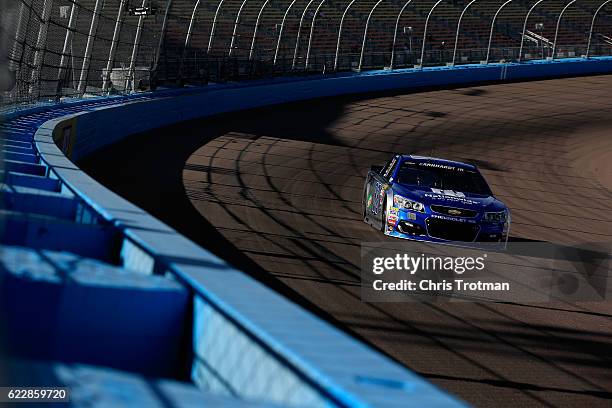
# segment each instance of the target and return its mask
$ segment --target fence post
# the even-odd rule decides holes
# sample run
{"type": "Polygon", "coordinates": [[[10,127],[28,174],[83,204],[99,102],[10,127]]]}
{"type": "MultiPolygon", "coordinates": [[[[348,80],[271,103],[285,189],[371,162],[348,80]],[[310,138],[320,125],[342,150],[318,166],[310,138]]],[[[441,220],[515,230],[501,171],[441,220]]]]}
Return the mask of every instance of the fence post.
{"type": "Polygon", "coordinates": [[[274,56],[273,65],[274,66],[276,66],[278,54],[280,46],[283,31],[286,18],[290,10],[297,0],[293,0],[289,5],[283,16],[279,30],[278,38],[274,56]]]}
{"type": "Polygon", "coordinates": [[[184,67],[184,62],[187,52],[188,48],[190,44],[196,15],[197,15],[197,11],[202,0],[197,0],[192,11],[189,25],[184,44],[183,50],[181,56],[177,77],[179,83],[182,79],[182,75],[184,67]]]}
{"type": "Polygon", "coordinates": [[[339,53],[341,38],[343,25],[345,17],[348,11],[353,4],[356,0],[351,0],[351,1],[347,6],[344,11],[341,18],[337,40],[337,44],[336,49],[334,61],[334,71],[338,70],[337,69],[339,53]]]}
{"type": "MultiPolygon", "coordinates": [[[[63,81],[65,73],[65,69],[68,63],[68,53],[72,42],[73,34],[78,16],[78,3],[75,1],[72,5],[64,42],[58,70],[58,82],[63,81]]],[[[57,89],[61,93],[61,89],[57,89]]]]}
{"type": "Polygon", "coordinates": [[[236,17],[232,36],[229,49],[228,56],[231,57],[233,53],[234,46],[236,38],[238,26],[240,18],[243,8],[246,4],[248,0],[243,0],[239,9],[236,17]]]}
{"type": "Polygon", "coordinates": [[[318,13],[325,0],[321,0],[321,1],[317,7],[313,16],[310,32],[307,50],[305,65],[305,68],[307,71],[308,67],[310,54],[312,38],[313,38],[315,24],[318,13]]]}
{"type": "Polygon", "coordinates": [[[495,14],[492,21],[489,38],[485,62],[487,65],[489,61],[492,38],[496,20],[497,20],[497,17],[501,11],[505,6],[513,1],[514,0],[508,0],[502,4],[498,9],[495,14]]]}
{"type": "Polygon", "coordinates": [[[34,93],[37,84],[40,97],[40,77],[44,60],[44,55],[48,29],[50,20],[50,16],[53,3],[53,0],[45,0],[43,4],[43,11],[36,44],[33,67],[34,67],[31,78],[30,93],[34,93]]]}
{"type": "Polygon", "coordinates": [[[458,49],[458,42],[461,24],[463,17],[467,10],[476,0],[471,0],[462,11],[459,18],[456,32],[454,48],[453,52],[453,56],[451,65],[455,66],[457,47],[458,49]]]}
{"type": "Polygon", "coordinates": [[[109,57],[107,63],[106,71],[102,86],[102,91],[106,92],[110,84],[111,76],[112,69],[113,69],[117,46],[122,27],[123,21],[123,15],[127,0],[121,0],[115,24],[112,41],[109,53],[109,57]]]}
{"type": "Polygon", "coordinates": [[[551,59],[554,60],[555,56],[557,41],[559,28],[562,17],[565,12],[572,4],[576,2],[576,0],[572,0],[563,8],[558,18],[556,27],[555,34],[552,51],[552,55],[551,59]]]}
{"type": "Polygon", "coordinates": [[[261,17],[262,14],[264,9],[269,2],[271,0],[265,0],[260,9],[257,17],[253,34],[250,51],[249,52],[249,60],[253,59],[253,55],[256,43],[256,37],[261,17]]]}
{"type": "Polygon", "coordinates": [[[363,58],[367,35],[370,20],[373,13],[377,7],[381,4],[383,0],[378,0],[378,2],[373,6],[368,15],[365,26],[360,56],[358,68],[358,71],[361,71],[362,67],[363,58]]]}
{"type": "Polygon", "coordinates": [[[519,53],[518,62],[521,62],[522,58],[522,53],[524,45],[524,41],[528,20],[532,12],[543,0],[539,0],[531,7],[526,15],[524,22],[521,40],[521,44],[520,46],[519,53]]]}
{"type": "Polygon", "coordinates": [[[154,64],[152,70],[152,78],[154,83],[156,81],[159,62],[160,57],[162,48],[165,43],[165,37],[167,29],[167,22],[171,6],[173,0],[167,0],[164,15],[160,32],[160,36],[159,40],[154,59],[154,64]]]}
{"type": "Polygon", "coordinates": [[[399,12],[396,21],[394,35],[392,45],[391,56],[390,69],[393,69],[394,65],[395,50],[396,44],[397,33],[400,20],[403,13],[405,9],[412,1],[413,0],[408,0],[402,7],[399,12]]]}
{"type": "Polygon", "coordinates": [[[220,0],[220,1],[216,9],[215,13],[211,27],[211,32],[209,37],[209,41],[207,49],[207,53],[211,53],[210,52],[212,48],[215,31],[217,23],[218,15],[223,4],[225,0],[220,0]]]}
{"type": "Polygon", "coordinates": [[[302,24],[303,26],[303,21],[307,11],[310,6],[314,1],[315,0],[310,0],[307,4],[301,16],[297,34],[296,43],[294,50],[294,54],[292,62],[292,71],[295,67],[300,39],[302,24]]]}
{"type": "Polygon", "coordinates": [[[425,24],[423,38],[421,50],[421,57],[420,66],[423,67],[424,63],[424,58],[426,42],[426,38],[428,25],[429,20],[434,10],[443,0],[438,0],[433,6],[430,10],[427,16],[425,24]]]}
{"type": "Polygon", "coordinates": [[[95,33],[97,32],[97,28],[99,17],[100,10],[102,6],[103,2],[102,0],[96,0],[93,13],[85,51],[84,57],[77,90],[81,97],[85,92],[89,73],[89,68],[91,60],[91,54],[93,51],[93,47],[95,39],[95,33]]]}
{"type": "MultiPolygon", "coordinates": [[[[144,15],[140,15],[138,21],[138,23],[133,46],[128,74],[126,81],[125,91],[128,92],[128,86],[130,86],[132,92],[136,89],[135,72],[135,65],[140,43],[140,39],[142,34],[142,30],[144,22],[144,15]],[[131,81],[131,86],[129,85],[131,81]]],[[[146,5],[147,0],[143,0],[141,6],[143,9],[146,5]]]]}
{"type": "Polygon", "coordinates": [[[593,16],[592,20],[592,24],[591,24],[588,38],[587,47],[585,57],[589,59],[589,54],[590,50],[592,35],[596,18],[601,9],[612,0],[607,0],[601,4],[596,11],[593,16]]]}

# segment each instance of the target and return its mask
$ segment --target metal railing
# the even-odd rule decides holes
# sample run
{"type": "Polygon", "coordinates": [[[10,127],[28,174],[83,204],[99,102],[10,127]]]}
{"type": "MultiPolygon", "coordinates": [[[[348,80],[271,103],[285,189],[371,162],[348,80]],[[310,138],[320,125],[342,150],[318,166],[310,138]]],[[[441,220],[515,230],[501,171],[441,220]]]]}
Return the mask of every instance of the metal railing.
{"type": "Polygon", "coordinates": [[[166,0],[154,5],[150,0],[139,0],[134,6],[125,0],[110,3],[99,0],[19,0],[12,13],[11,26],[4,28],[4,37],[9,39],[7,53],[10,83],[2,88],[2,104],[119,93],[129,93],[164,86],[177,86],[310,73],[326,74],[335,71],[384,69],[495,62],[520,62],[529,60],[604,55],[612,55],[609,39],[612,35],[612,0],[538,0],[529,4],[518,0],[505,0],[493,7],[486,1],[415,0],[345,1],[341,4],[326,0],[307,0],[261,1],[255,7],[245,0],[200,0],[188,7],[166,0]],[[377,13],[382,2],[395,8],[395,15],[377,13]]]}

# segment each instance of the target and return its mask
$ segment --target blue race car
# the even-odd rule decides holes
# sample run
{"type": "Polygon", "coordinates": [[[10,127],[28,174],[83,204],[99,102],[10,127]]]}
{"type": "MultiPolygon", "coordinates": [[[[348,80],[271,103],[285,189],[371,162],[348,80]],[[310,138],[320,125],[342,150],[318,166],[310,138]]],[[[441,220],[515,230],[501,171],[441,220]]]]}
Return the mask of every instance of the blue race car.
{"type": "Polygon", "coordinates": [[[476,167],[470,164],[434,158],[409,155],[395,155],[384,167],[372,166],[367,176],[362,200],[364,221],[372,226],[381,230],[385,235],[414,240],[437,242],[459,241],[466,242],[501,242],[506,240],[509,232],[510,216],[508,208],[494,197],[487,183],[476,167]]]}

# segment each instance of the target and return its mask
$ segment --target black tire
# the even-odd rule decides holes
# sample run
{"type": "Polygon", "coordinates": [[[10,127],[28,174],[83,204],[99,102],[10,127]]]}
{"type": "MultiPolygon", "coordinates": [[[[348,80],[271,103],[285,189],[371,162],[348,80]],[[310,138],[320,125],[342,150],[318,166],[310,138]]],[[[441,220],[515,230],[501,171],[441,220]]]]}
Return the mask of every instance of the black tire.
{"type": "Polygon", "coordinates": [[[362,201],[362,218],[364,222],[365,222],[367,214],[367,206],[366,208],[367,200],[367,185],[366,185],[363,192],[362,201]]]}
{"type": "Polygon", "coordinates": [[[380,229],[383,234],[384,234],[386,229],[387,223],[387,201],[386,194],[381,209],[382,212],[381,217],[381,225],[380,229]]]}

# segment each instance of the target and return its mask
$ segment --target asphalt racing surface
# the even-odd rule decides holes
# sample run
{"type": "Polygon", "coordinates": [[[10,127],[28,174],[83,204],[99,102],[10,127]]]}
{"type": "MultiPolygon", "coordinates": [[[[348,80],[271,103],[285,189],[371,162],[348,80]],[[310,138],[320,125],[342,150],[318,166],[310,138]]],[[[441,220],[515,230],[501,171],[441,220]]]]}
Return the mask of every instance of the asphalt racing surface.
{"type": "Polygon", "coordinates": [[[181,124],[134,137],[99,152],[79,164],[101,182],[201,244],[334,323],[357,336],[434,383],[474,405],[484,407],[562,406],[567,407],[612,407],[612,301],[557,301],[539,304],[487,302],[452,303],[363,303],[360,298],[360,243],[386,239],[362,221],[361,196],[365,176],[371,164],[383,164],[394,151],[476,162],[498,198],[510,207],[513,215],[512,236],[515,241],[540,241],[573,246],[588,241],[612,243],[612,76],[594,76],[419,92],[334,98],[260,109],[181,124]]]}

